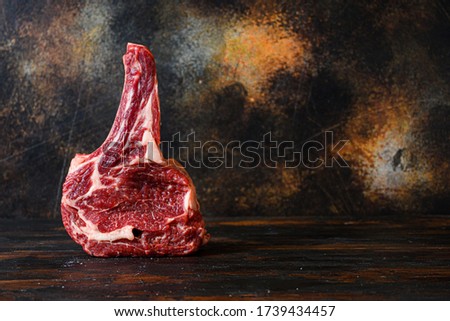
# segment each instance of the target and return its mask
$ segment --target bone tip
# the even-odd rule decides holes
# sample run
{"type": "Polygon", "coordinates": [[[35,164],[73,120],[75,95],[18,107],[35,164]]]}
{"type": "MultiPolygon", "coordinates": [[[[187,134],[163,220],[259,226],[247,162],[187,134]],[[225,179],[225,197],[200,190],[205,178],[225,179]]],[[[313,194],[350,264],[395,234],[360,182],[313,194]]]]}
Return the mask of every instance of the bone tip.
{"type": "Polygon", "coordinates": [[[128,52],[136,50],[143,50],[151,54],[150,50],[145,46],[140,44],[132,43],[127,43],[127,52],[128,52]]]}

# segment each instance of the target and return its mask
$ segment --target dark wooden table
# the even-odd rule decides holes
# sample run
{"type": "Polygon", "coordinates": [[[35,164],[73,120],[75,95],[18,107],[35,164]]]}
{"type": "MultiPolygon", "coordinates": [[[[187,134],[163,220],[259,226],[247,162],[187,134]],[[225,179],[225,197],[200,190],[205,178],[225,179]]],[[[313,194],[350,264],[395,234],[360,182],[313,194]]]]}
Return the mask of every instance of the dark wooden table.
{"type": "Polygon", "coordinates": [[[198,300],[259,299],[263,300],[382,299],[450,299],[450,218],[435,216],[417,217],[367,219],[363,220],[306,218],[286,219],[208,219],[208,228],[213,237],[210,243],[195,255],[184,257],[102,259],[89,257],[67,236],[60,222],[40,221],[0,221],[0,300],[154,300],[175,299],[198,300]]]}

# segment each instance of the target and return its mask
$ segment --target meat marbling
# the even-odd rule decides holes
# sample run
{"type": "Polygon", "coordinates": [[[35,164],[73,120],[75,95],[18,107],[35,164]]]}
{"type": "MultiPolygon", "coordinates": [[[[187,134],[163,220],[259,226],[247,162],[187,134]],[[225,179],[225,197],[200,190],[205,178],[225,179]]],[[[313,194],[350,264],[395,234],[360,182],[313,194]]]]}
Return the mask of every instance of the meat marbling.
{"type": "Polygon", "coordinates": [[[102,257],[125,256],[184,255],[194,252],[209,240],[199,208],[194,185],[186,171],[174,160],[164,158],[159,148],[160,138],[160,114],[155,62],[151,53],[145,46],[129,43],[123,59],[125,70],[125,78],[122,96],[116,118],[108,136],[103,144],[91,154],[76,154],[71,163],[63,188],[61,211],[63,223],[69,235],[90,255],[102,257]]]}

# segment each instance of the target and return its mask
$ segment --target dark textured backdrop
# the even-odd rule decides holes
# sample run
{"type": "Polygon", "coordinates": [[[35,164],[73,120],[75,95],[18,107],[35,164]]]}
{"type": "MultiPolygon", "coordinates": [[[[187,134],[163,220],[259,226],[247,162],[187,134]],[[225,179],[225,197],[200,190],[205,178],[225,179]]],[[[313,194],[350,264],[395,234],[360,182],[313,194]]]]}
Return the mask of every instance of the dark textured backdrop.
{"type": "Polygon", "coordinates": [[[123,77],[121,58],[128,42],[142,43],[152,50],[157,61],[162,117],[162,140],[169,140],[172,134],[179,131],[185,136],[194,131],[200,140],[214,139],[225,143],[231,140],[260,139],[268,130],[276,140],[293,140],[299,145],[312,136],[320,140],[324,131],[333,130],[336,138],[350,141],[343,151],[350,168],[289,169],[284,167],[247,169],[188,169],[197,187],[200,202],[205,215],[284,215],[327,214],[374,215],[380,213],[405,213],[428,212],[449,214],[449,185],[450,10],[445,1],[313,1],[181,1],[73,1],[0,1],[0,133],[3,144],[0,153],[1,217],[59,217],[60,186],[75,152],[91,152],[103,142],[113,121],[120,97],[123,77]]]}

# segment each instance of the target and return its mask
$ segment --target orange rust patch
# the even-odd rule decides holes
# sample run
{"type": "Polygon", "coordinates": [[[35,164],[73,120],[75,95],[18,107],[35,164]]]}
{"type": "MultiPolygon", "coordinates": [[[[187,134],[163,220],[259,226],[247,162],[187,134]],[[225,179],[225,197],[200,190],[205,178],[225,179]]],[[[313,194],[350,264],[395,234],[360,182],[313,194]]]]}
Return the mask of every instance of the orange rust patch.
{"type": "Polygon", "coordinates": [[[275,12],[262,18],[256,13],[251,13],[240,20],[230,22],[224,33],[224,43],[215,59],[222,65],[216,81],[216,86],[221,87],[231,82],[239,81],[245,86],[249,93],[249,101],[253,102],[264,99],[264,90],[269,79],[278,71],[282,69],[295,73],[304,63],[309,46],[308,42],[302,38],[296,33],[286,27],[283,14],[275,12]]]}

